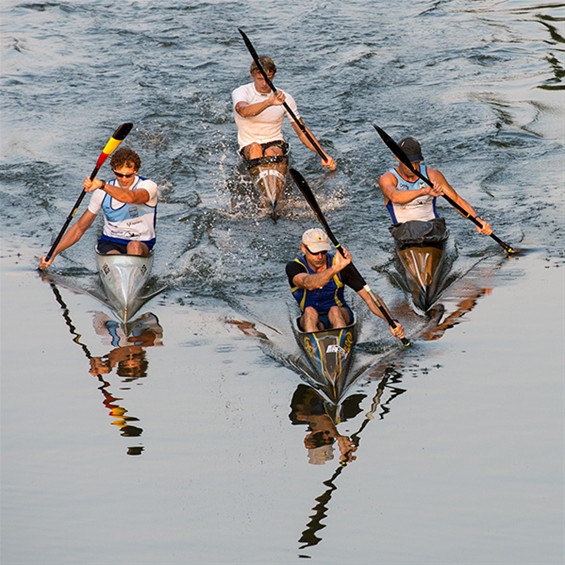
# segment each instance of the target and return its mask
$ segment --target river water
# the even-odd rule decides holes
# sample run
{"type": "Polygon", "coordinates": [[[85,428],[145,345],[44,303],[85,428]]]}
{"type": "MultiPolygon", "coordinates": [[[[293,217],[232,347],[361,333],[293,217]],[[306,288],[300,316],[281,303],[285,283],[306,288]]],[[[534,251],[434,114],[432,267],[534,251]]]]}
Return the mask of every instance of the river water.
{"type": "Polygon", "coordinates": [[[309,561],[322,564],[558,564],[564,561],[564,402],[563,367],[564,73],[564,3],[490,0],[389,2],[361,0],[308,3],[137,1],[22,2],[7,0],[2,3],[1,226],[1,367],[2,469],[1,564],[288,564],[309,561]],[[297,190],[289,186],[281,218],[275,225],[259,208],[238,172],[235,129],[230,106],[231,89],[247,81],[250,58],[237,29],[245,30],[260,53],[271,53],[279,67],[275,83],[295,96],[302,117],[337,161],[337,173],[328,173],[288,128],[293,164],[308,179],[338,239],[350,250],[360,271],[404,324],[415,345],[404,350],[354,301],[363,322],[355,367],[360,377],[336,406],[326,400],[296,367],[300,356],[289,325],[293,311],[283,266],[296,255],[300,234],[317,221],[297,190]],[[96,228],[56,261],[47,279],[36,272],[37,259],[49,249],[112,131],[127,120],[135,124],[126,142],[143,156],[142,172],[160,184],[158,247],[152,284],[168,288],[142,308],[128,340],[107,307],[92,295],[97,281],[93,258],[96,228]],[[433,322],[415,312],[395,280],[388,219],[375,181],[394,161],[371,125],[378,124],[396,139],[410,134],[421,140],[425,157],[490,221],[498,237],[525,252],[511,258],[446,204],[440,209],[449,224],[455,260],[451,284],[440,300],[446,312],[433,322]],[[340,443],[312,448],[312,430],[350,437],[358,448],[346,464],[340,464],[340,443]]]}

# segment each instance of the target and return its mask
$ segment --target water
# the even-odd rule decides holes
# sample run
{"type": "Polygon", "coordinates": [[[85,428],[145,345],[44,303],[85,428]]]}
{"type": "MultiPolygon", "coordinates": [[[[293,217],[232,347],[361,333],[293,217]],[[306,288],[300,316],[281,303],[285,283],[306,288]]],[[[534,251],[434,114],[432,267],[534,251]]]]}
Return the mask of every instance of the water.
{"type": "Polygon", "coordinates": [[[378,563],[552,564],[563,562],[563,185],[563,58],[564,4],[492,1],[407,3],[359,2],[274,6],[257,2],[4,2],[2,9],[2,98],[0,183],[2,211],[2,564],[189,563],[378,563]],[[414,348],[402,352],[390,338],[383,323],[364,315],[357,360],[364,373],[341,406],[318,415],[304,400],[324,405],[292,365],[299,353],[290,330],[290,310],[283,264],[294,256],[301,232],[317,222],[297,191],[290,188],[281,220],[275,225],[256,208],[237,175],[236,138],[230,106],[230,91],[246,80],[250,59],[236,28],[244,29],[260,53],[271,53],[280,68],[274,84],[294,94],[302,117],[338,162],[338,172],[328,173],[287,127],[293,165],[309,180],[338,239],[352,252],[359,269],[417,339],[414,348]],[[53,285],[34,270],[61,227],[109,135],[126,120],[135,123],[127,142],[142,155],[142,171],[161,185],[155,282],[170,288],[145,306],[135,342],[106,332],[112,314],[91,295],[96,275],[91,253],[98,233],[92,229],[52,267],[53,285]],[[421,140],[425,157],[489,220],[500,239],[531,252],[508,260],[494,240],[476,235],[473,226],[443,204],[457,256],[453,284],[441,300],[447,311],[439,326],[426,328],[393,280],[388,219],[376,188],[376,178],[394,162],[372,127],[374,122],[395,138],[413,134],[421,140]],[[341,467],[337,441],[331,451],[307,451],[308,431],[322,426],[357,440],[356,459],[341,467]]]}

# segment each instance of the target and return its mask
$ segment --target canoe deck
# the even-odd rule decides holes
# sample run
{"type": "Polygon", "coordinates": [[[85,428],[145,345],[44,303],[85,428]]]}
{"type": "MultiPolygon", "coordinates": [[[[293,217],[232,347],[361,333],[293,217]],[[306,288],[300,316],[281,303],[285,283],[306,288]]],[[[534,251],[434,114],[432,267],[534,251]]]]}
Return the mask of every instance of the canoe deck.
{"type": "Polygon", "coordinates": [[[312,332],[303,332],[299,327],[299,318],[297,318],[293,328],[297,342],[304,352],[313,371],[312,376],[332,400],[339,400],[349,385],[348,376],[354,354],[354,347],[357,340],[358,327],[355,317],[352,323],[345,327],[312,332]]]}
{"type": "Polygon", "coordinates": [[[437,244],[435,245],[418,245],[402,247],[397,247],[397,255],[409,291],[416,306],[425,312],[431,308],[441,293],[441,286],[445,273],[444,267],[445,261],[445,244],[437,244]]]}
{"type": "Polygon", "coordinates": [[[448,238],[448,232],[444,219],[438,218],[428,221],[412,221],[394,225],[390,229],[395,241],[396,255],[398,264],[397,269],[403,280],[403,285],[406,291],[411,294],[415,306],[426,313],[434,304],[443,290],[442,285],[450,266],[447,260],[446,245],[448,238]]]}
{"type": "Polygon", "coordinates": [[[149,278],[153,262],[153,254],[146,256],[139,256],[119,254],[101,254],[97,252],[97,266],[101,282],[110,304],[123,322],[128,322],[150,297],[140,295],[149,278]]]}
{"type": "Polygon", "coordinates": [[[286,184],[286,176],[288,165],[287,155],[263,157],[244,162],[254,184],[262,195],[264,207],[270,210],[271,217],[275,222],[279,217],[278,208],[278,204],[286,184]]]}

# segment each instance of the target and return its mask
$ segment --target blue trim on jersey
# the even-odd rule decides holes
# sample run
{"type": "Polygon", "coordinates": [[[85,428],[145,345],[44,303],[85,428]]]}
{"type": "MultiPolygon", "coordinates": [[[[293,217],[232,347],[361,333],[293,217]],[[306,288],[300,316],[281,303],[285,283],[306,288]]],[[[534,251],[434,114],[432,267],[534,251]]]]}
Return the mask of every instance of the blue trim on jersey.
{"type": "Polygon", "coordinates": [[[126,245],[133,241],[137,241],[146,245],[149,249],[153,248],[156,242],[156,238],[152,238],[151,240],[136,240],[117,238],[110,237],[103,234],[102,233],[98,241],[101,242],[108,242],[121,244],[126,245]]]}

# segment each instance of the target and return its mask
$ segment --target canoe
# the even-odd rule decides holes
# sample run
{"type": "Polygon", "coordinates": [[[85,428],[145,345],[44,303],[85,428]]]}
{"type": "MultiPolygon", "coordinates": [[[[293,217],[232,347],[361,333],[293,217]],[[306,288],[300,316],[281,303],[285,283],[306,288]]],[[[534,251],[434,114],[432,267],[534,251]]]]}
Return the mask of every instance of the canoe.
{"type": "Polygon", "coordinates": [[[124,323],[130,321],[142,305],[148,300],[149,296],[141,296],[141,292],[149,279],[153,261],[153,254],[146,256],[138,256],[122,254],[101,254],[96,251],[97,266],[101,282],[109,302],[124,323]]]}
{"type": "Polygon", "coordinates": [[[449,264],[445,250],[448,237],[448,233],[443,220],[438,219],[431,222],[409,222],[390,228],[395,240],[396,255],[398,262],[397,269],[403,278],[405,289],[409,292],[416,307],[426,312],[434,305],[443,289],[442,285],[449,270],[449,264]]]}
{"type": "Polygon", "coordinates": [[[296,319],[293,328],[297,342],[305,354],[312,370],[310,375],[331,399],[338,402],[349,385],[348,376],[354,353],[354,347],[357,340],[358,328],[357,321],[354,315],[353,322],[346,327],[310,332],[305,332],[300,329],[299,318],[296,319]]]}
{"type": "Polygon", "coordinates": [[[262,196],[264,206],[270,210],[271,217],[275,222],[278,218],[278,212],[277,207],[286,183],[286,175],[288,163],[287,159],[287,155],[276,155],[245,161],[246,168],[254,184],[257,188],[262,196]]]}

